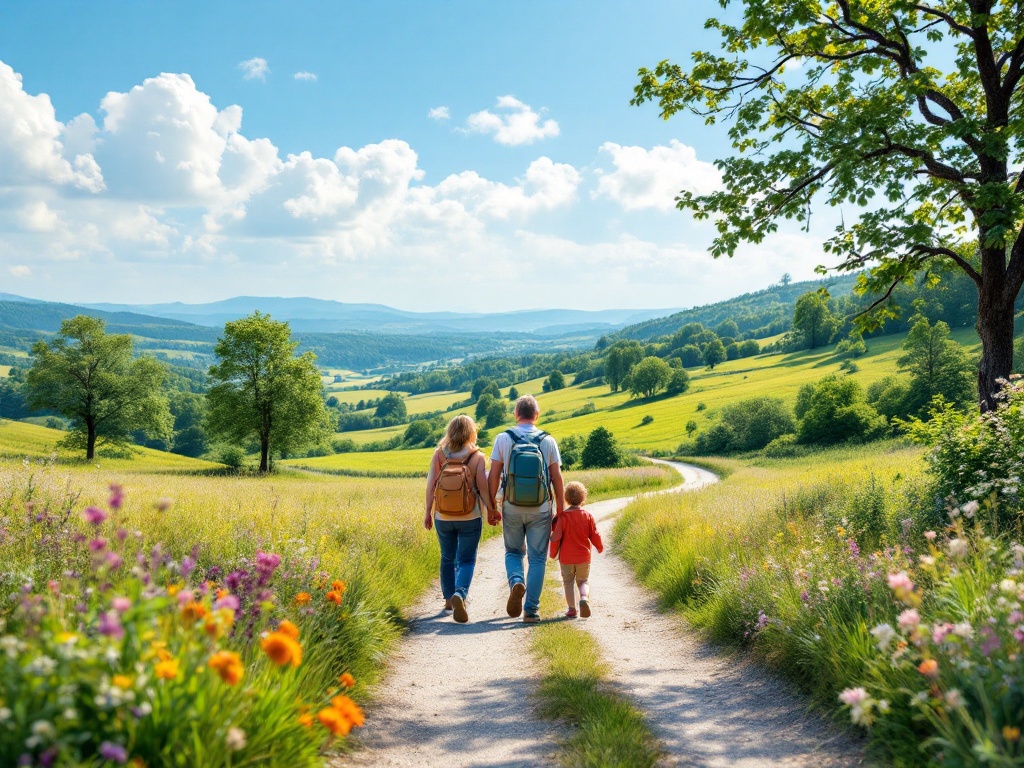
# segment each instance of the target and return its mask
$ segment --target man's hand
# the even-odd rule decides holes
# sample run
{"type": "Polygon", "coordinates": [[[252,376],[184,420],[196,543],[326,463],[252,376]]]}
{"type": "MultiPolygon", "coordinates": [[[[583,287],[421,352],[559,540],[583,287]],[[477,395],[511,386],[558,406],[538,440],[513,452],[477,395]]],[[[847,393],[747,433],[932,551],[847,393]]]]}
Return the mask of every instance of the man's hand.
{"type": "Polygon", "coordinates": [[[423,523],[426,530],[431,530],[433,526],[433,517],[430,511],[425,514],[423,523]]]}
{"type": "Polygon", "coordinates": [[[491,526],[495,526],[502,521],[502,516],[501,511],[495,510],[488,512],[488,522],[491,526]]]}

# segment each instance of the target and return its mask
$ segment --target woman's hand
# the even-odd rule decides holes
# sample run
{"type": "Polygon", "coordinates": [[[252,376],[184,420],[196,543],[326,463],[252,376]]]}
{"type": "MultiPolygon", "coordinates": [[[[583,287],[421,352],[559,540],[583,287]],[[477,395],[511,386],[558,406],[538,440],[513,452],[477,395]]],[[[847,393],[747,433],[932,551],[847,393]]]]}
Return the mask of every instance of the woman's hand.
{"type": "Polygon", "coordinates": [[[502,517],[501,512],[495,509],[488,511],[487,519],[490,526],[495,526],[502,521],[502,517]]]}
{"type": "Polygon", "coordinates": [[[433,518],[432,513],[428,511],[424,517],[423,524],[426,530],[431,530],[433,526],[433,518]]]}

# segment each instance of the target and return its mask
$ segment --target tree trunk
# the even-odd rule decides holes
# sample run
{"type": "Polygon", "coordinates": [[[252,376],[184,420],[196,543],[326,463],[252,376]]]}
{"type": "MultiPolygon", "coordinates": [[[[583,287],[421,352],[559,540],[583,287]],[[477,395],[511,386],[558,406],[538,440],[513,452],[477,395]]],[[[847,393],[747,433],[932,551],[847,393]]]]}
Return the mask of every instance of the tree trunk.
{"type": "Polygon", "coordinates": [[[261,452],[259,472],[264,473],[269,471],[269,437],[261,437],[261,452]]]}
{"type": "Polygon", "coordinates": [[[978,377],[979,401],[982,412],[994,410],[998,401],[996,397],[1002,388],[998,380],[1007,380],[1012,372],[1013,357],[1014,299],[1006,296],[1000,284],[995,291],[993,286],[983,285],[979,291],[979,306],[977,330],[982,342],[982,353],[978,377]]]}
{"type": "Polygon", "coordinates": [[[97,438],[96,427],[90,422],[86,422],[87,436],[86,459],[89,460],[93,460],[95,456],[95,446],[97,438]]]}

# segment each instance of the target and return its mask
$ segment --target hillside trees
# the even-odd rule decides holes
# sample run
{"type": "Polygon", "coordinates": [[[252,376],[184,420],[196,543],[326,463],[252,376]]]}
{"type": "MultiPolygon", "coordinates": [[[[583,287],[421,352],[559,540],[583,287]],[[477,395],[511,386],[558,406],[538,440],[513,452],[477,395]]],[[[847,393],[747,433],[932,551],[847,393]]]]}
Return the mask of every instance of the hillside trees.
{"type": "Polygon", "coordinates": [[[941,321],[933,325],[922,315],[918,314],[903,346],[904,354],[896,361],[899,369],[908,372],[911,378],[911,389],[921,408],[926,405],[937,395],[956,405],[963,406],[974,397],[974,389],[970,373],[971,365],[961,345],[951,339],[948,325],[941,321]]]}
{"type": "Polygon", "coordinates": [[[895,314],[886,300],[899,283],[934,266],[960,269],[977,285],[978,327],[983,349],[977,381],[981,410],[995,409],[1000,383],[1012,370],[1014,304],[1024,283],[1024,111],[1024,18],[1019,0],[936,0],[928,5],[908,0],[744,0],[736,23],[708,20],[724,39],[720,50],[694,53],[694,67],[688,71],[666,60],[640,72],[632,103],[658,102],[662,118],[687,110],[712,123],[721,117],[733,121],[729,135],[736,155],[716,162],[722,173],[722,188],[707,194],[681,193],[677,205],[699,219],[714,218],[718,233],[711,248],[714,256],[733,255],[742,242],[760,243],[786,218],[806,223],[819,197],[831,205],[854,204],[862,211],[852,225],[842,224],[824,248],[840,258],[837,270],[868,270],[860,281],[860,291],[880,295],[874,313],[861,321],[865,326],[895,314]]]}
{"type": "Polygon", "coordinates": [[[794,329],[800,334],[809,348],[814,349],[823,344],[828,343],[840,325],[839,320],[831,310],[828,303],[828,291],[809,292],[801,296],[795,304],[793,322],[794,329]]]}
{"type": "Polygon", "coordinates": [[[605,380],[612,392],[617,392],[634,366],[644,357],[643,350],[639,342],[632,340],[616,342],[609,347],[605,363],[605,380]]]}
{"type": "Polygon", "coordinates": [[[622,460],[621,453],[614,435],[605,427],[601,426],[594,429],[588,436],[581,453],[581,464],[584,469],[605,468],[618,466],[622,460]]]}
{"type": "Polygon", "coordinates": [[[559,370],[555,368],[545,380],[542,387],[544,392],[555,391],[565,388],[566,384],[564,374],[559,370]]]}
{"type": "Polygon", "coordinates": [[[715,365],[725,361],[727,357],[726,349],[721,340],[716,337],[712,340],[704,344],[701,350],[704,363],[711,369],[714,369],[715,365]]]}
{"type": "Polygon", "coordinates": [[[629,376],[628,385],[633,397],[652,397],[659,391],[667,387],[673,376],[673,370],[668,363],[658,357],[650,356],[643,359],[634,367],[629,376]]]}
{"type": "Polygon", "coordinates": [[[25,377],[29,406],[39,409],[51,409],[71,420],[71,429],[63,444],[72,447],[85,449],[86,459],[93,460],[98,440],[114,445],[126,445],[135,431],[152,438],[171,438],[172,422],[167,400],[162,391],[166,371],[163,365],[151,357],[133,358],[133,342],[129,335],[107,335],[104,321],[82,315],[63,321],[58,332],[51,341],[38,341],[33,348],[34,364],[25,377]]]}
{"type": "Polygon", "coordinates": [[[291,341],[289,323],[273,321],[270,316],[257,311],[253,315],[227,323],[215,347],[218,362],[210,368],[209,374],[214,383],[208,391],[207,430],[213,435],[236,442],[256,439],[260,452],[259,472],[269,472],[271,449],[285,453],[304,444],[317,442],[328,434],[331,428],[329,416],[322,397],[320,374],[312,352],[295,357],[296,342],[291,341]]]}

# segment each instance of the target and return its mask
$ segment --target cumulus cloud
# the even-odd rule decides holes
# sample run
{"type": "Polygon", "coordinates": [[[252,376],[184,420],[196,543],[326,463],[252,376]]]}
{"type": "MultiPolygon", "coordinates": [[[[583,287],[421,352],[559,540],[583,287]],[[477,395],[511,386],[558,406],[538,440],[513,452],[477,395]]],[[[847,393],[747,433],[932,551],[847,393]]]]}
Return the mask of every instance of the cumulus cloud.
{"type": "Polygon", "coordinates": [[[23,228],[27,231],[40,233],[51,232],[57,229],[60,220],[57,213],[50,209],[45,201],[37,200],[27,204],[20,212],[20,218],[23,228]]]}
{"type": "Polygon", "coordinates": [[[448,107],[442,105],[429,110],[427,115],[429,119],[439,121],[450,120],[450,112],[448,107]]]}
{"type": "Polygon", "coordinates": [[[315,73],[306,71],[300,71],[293,74],[293,78],[298,81],[316,82],[319,79],[315,73]]]}
{"type": "Polygon", "coordinates": [[[682,189],[697,194],[705,194],[720,188],[722,175],[713,164],[698,160],[694,148],[673,139],[668,146],[656,146],[649,150],[638,146],[624,146],[606,141],[599,150],[611,159],[615,171],[601,173],[594,196],[610,198],[628,211],[647,209],[670,211],[675,208],[675,198],[682,189]]]}
{"type": "Polygon", "coordinates": [[[256,57],[240,62],[238,66],[242,70],[244,79],[249,80],[255,79],[263,81],[265,80],[270,71],[267,60],[260,57],[256,57]]]}
{"type": "Polygon", "coordinates": [[[470,115],[466,124],[470,132],[492,135],[496,143],[510,146],[519,146],[559,135],[559,125],[554,119],[541,120],[541,115],[526,104],[512,96],[508,95],[498,98],[495,112],[484,110],[470,115]]]}

